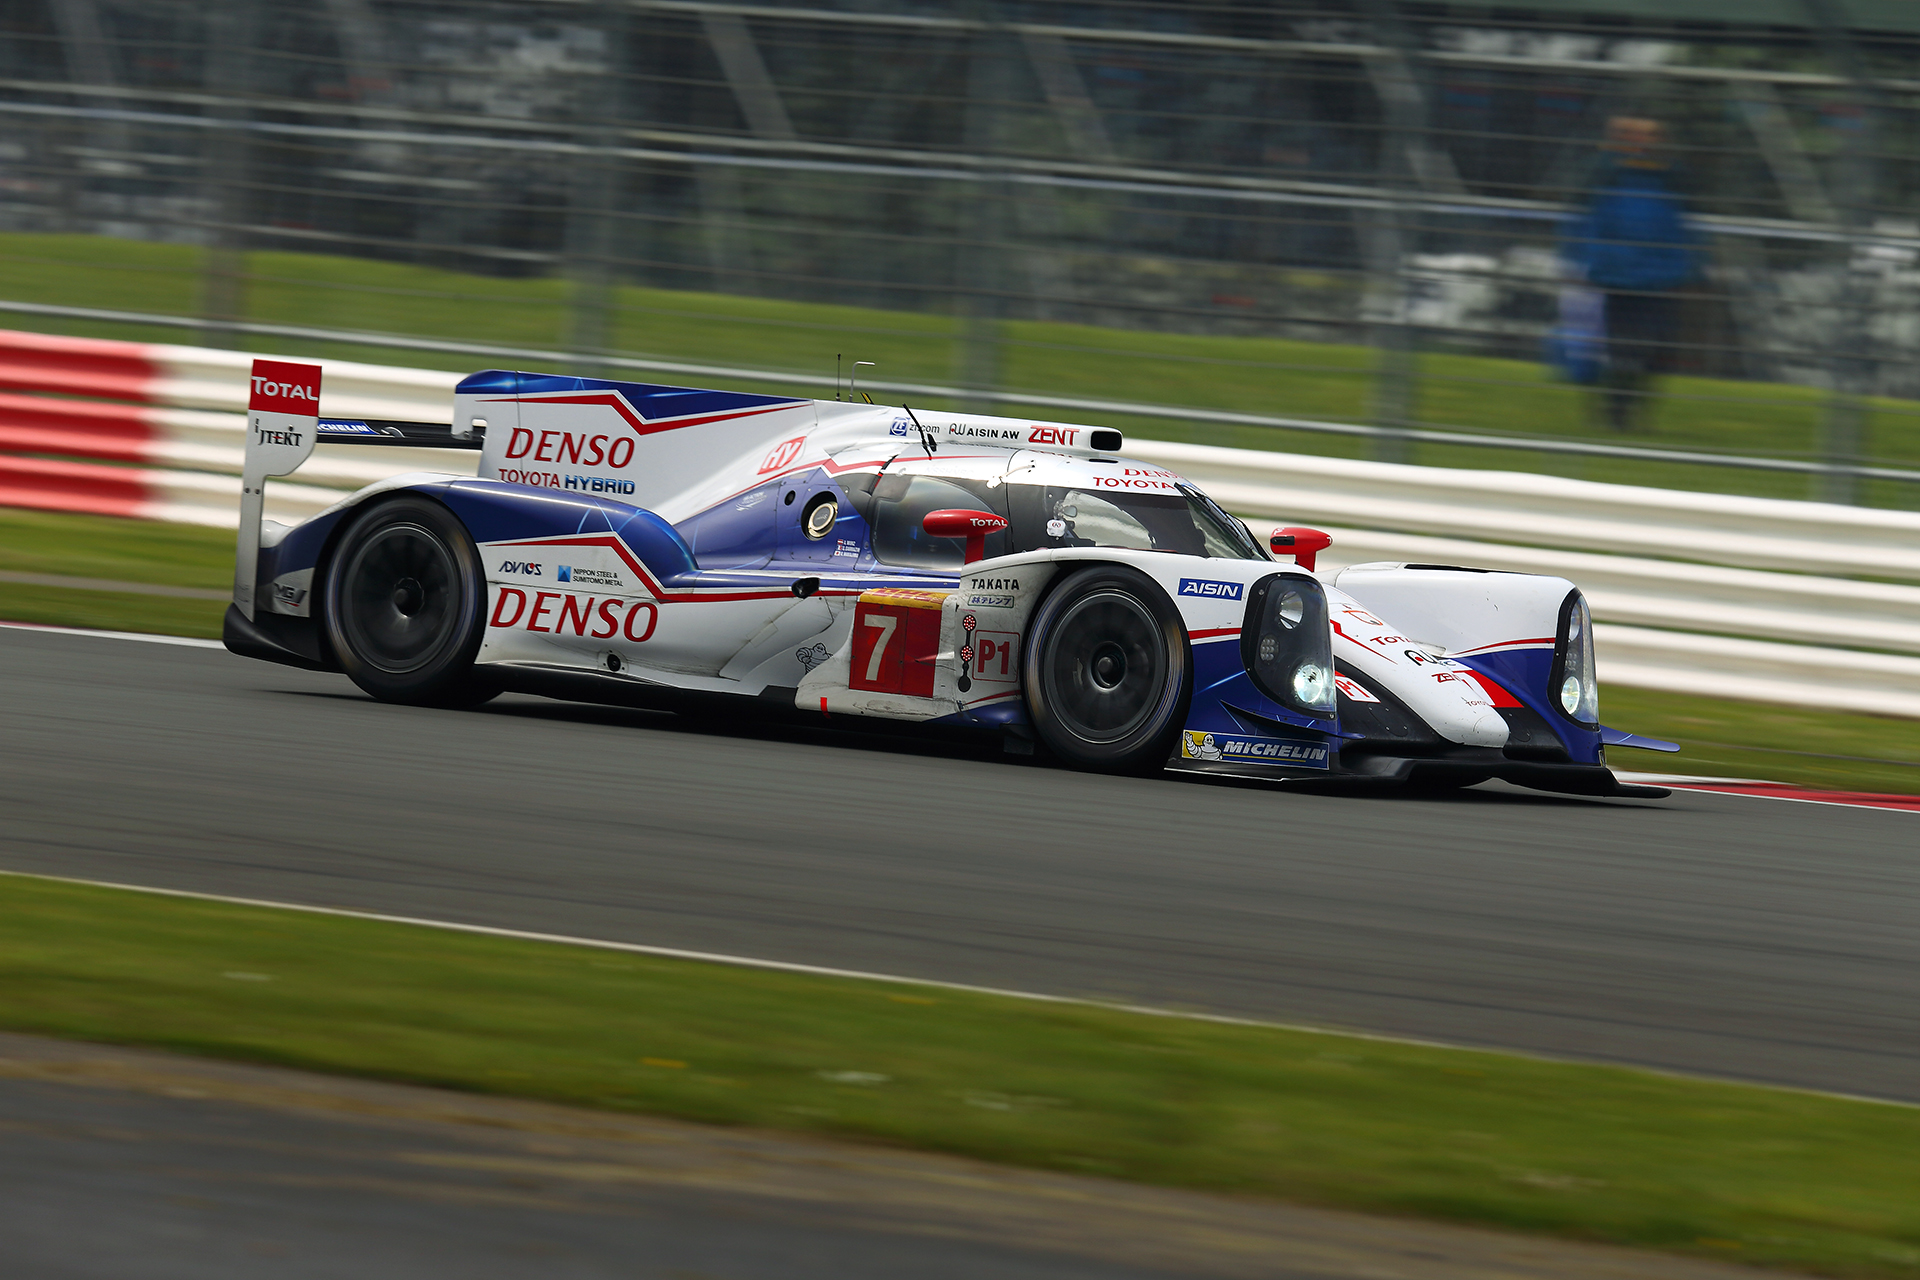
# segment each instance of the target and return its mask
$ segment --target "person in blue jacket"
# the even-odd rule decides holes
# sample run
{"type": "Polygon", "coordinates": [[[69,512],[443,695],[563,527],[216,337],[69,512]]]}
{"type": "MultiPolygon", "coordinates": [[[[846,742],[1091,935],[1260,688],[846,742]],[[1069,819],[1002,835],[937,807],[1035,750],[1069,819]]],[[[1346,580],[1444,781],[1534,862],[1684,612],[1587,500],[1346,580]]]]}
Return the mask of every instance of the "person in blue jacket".
{"type": "Polygon", "coordinates": [[[1670,367],[1680,303],[1675,291],[1692,279],[1697,269],[1696,237],[1688,224],[1680,197],[1668,185],[1662,126],[1654,119],[1615,116],[1608,124],[1605,149],[1609,155],[1586,209],[1569,223],[1563,255],[1588,284],[1604,293],[1607,368],[1601,378],[1608,421],[1617,430],[1627,430],[1647,415],[1654,375],[1670,367]]]}

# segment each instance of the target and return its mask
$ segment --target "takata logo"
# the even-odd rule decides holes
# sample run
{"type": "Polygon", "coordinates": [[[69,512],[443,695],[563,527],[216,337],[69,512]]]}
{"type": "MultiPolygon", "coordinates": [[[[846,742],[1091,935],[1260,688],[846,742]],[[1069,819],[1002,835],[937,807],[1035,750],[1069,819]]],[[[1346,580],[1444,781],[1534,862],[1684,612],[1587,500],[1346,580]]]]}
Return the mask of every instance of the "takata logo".
{"type": "Polygon", "coordinates": [[[1238,601],[1243,597],[1244,584],[1235,582],[1182,578],[1179,582],[1178,592],[1179,596],[1188,596],[1238,601]]]}
{"type": "Polygon", "coordinates": [[[543,569],[540,563],[517,562],[509,560],[502,563],[498,572],[505,574],[517,574],[537,576],[542,575],[543,569]]]}

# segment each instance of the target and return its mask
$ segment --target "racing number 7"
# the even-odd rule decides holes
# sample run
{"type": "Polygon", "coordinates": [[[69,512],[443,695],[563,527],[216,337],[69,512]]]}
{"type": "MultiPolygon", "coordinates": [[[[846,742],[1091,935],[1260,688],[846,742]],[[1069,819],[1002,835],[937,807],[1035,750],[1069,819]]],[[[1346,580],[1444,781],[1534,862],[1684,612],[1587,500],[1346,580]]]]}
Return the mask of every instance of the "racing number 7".
{"type": "Polygon", "coordinates": [[[865,625],[880,628],[880,634],[875,640],[868,663],[865,679],[869,686],[877,683],[885,653],[898,623],[898,618],[890,614],[871,613],[864,616],[865,625]]]}

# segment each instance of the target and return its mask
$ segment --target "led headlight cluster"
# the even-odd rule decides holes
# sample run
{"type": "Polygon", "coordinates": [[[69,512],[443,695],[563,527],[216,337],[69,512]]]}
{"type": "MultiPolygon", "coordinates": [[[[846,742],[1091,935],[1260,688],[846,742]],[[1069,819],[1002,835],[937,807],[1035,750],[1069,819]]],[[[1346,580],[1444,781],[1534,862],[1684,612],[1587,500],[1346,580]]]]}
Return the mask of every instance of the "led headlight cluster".
{"type": "Polygon", "coordinates": [[[1271,698],[1296,712],[1331,719],[1336,712],[1331,641],[1325,592],[1317,580],[1304,574],[1287,573],[1267,576],[1251,588],[1241,634],[1242,659],[1257,686],[1271,698]]]}
{"type": "Polygon", "coordinates": [[[1584,598],[1578,590],[1569,593],[1561,607],[1553,671],[1550,685],[1557,707],[1570,719],[1589,728],[1598,724],[1598,694],[1590,611],[1584,598]]]}

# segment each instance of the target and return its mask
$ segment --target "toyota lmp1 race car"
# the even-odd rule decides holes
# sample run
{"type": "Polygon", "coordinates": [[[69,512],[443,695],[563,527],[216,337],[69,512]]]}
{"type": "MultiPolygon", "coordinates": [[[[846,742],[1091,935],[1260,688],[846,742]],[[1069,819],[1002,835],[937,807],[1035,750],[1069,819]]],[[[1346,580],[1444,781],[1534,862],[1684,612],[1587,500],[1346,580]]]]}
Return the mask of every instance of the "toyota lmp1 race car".
{"type": "Polygon", "coordinates": [[[319,367],[259,360],[254,368],[234,603],[225,616],[225,645],[238,654],[345,675],[381,701],[472,706],[502,691],[692,711],[726,702],[794,715],[871,718],[993,731],[1017,754],[1042,746],[1069,766],[1106,771],[1172,770],[1290,782],[1398,783],[1443,789],[1494,779],[1584,795],[1665,795],[1618,782],[1605,763],[1606,744],[1676,748],[1599,725],[1591,617],[1580,591],[1562,578],[1431,565],[1374,563],[1316,577],[1315,556],[1329,538],[1311,529],[1279,529],[1267,544],[1178,474],[1124,457],[1120,432],[1097,427],[506,371],[476,372],[457,386],[451,426],[319,417],[319,367]],[[316,441],[478,449],[478,477],[416,472],[375,483],[291,528],[261,518],[265,479],[295,471],[316,441]]]}

